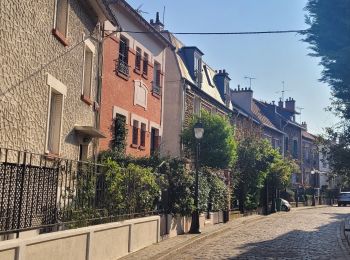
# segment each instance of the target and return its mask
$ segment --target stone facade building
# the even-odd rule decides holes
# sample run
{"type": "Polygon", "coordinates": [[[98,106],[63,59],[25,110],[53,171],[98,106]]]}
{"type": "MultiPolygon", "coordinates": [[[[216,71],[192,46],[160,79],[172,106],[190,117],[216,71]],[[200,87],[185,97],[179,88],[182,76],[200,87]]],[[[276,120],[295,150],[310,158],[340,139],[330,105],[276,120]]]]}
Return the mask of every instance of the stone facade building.
{"type": "MultiPolygon", "coordinates": [[[[303,153],[302,162],[302,175],[304,178],[304,184],[313,187],[320,188],[319,154],[317,145],[316,141],[316,137],[305,130],[302,130],[302,149],[303,153]]],[[[304,121],[303,126],[306,130],[307,128],[306,123],[304,121]]]]}
{"type": "MultiPolygon", "coordinates": [[[[250,117],[255,120],[262,130],[262,137],[268,140],[274,148],[278,149],[283,156],[289,156],[297,161],[301,169],[303,169],[302,152],[302,131],[305,131],[304,126],[296,122],[295,117],[297,113],[295,109],[295,100],[291,98],[284,101],[286,102],[281,101],[276,104],[274,102],[270,103],[258,101],[253,96],[253,92],[251,89],[238,87],[237,89],[231,90],[231,99],[233,104],[243,111],[250,117]]],[[[297,185],[304,185],[305,176],[304,176],[302,171],[301,174],[297,173],[293,174],[292,179],[292,184],[297,185]]]]}
{"type": "Polygon", "coordinates": [[[96,142],[94,138],[102,137],[97,125],[98,93],[98,70],[100,30],[101,23],[108,19],[115,23],[108,10],[99,0],[78,1],[73,0],[22,1],[8,0],[0,3],[0,101],[0,147],[23,150],[55,157],[64,157],[72,159],[85,159],[92,156],[96,150],[96,142]]]}
{"type": "Polygon", "coordinates": [[[104,48],[101,114],[101,129],[106,138],[100,141],[100,151],[117,148],[126,128],[126,154],[136,156],[148,156],[159,150],[164,124],[163,119],[165,54],[167,48],[171,48],[171,43],[160,34],[153,26],[161,24],[158,17],[156,23],[150,24],[125,1],[119,1],[109,7],[117,18],[122,32],[114,33],[117,29],[106,22],[105,33],[104,48]],[[131,33],[134,31],[145,31],[150,33],[131,33]]]}
{"type": "Polygon", "coordinates": [[[175,46],[175,49],[168,49],[166,57],[165,72],[166,82],[165,86],[164,109],[164,118],[165,122],[161,150],[162,155],[176,157],[183,156],[183,148],[180,135],[182,131],[189,123],[195,114],[199,115],[202,110],[224,116],[228,116],[232,114],[233,108],[228,94],[230,89],[229,85],[230,79],[226,71],[214,71],[203,59],[203,52],[196,47],[192,46],[186,46],[173,35],[167,31],[163,31],[163,35],[175,46]]]}

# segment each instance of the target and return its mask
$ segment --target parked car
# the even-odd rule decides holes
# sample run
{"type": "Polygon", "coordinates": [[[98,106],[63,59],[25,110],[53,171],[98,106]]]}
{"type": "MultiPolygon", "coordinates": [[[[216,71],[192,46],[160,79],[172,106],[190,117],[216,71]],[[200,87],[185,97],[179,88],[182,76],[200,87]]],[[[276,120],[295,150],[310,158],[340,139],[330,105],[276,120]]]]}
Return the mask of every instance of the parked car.
{"type": "Polygon", "coordinates": [[[290,211],[291,207],[291,206],[287,200],[281,199],[281,209],[282,211],[286,211],[286,212],[290,211]]]}
{"type": "Polygon", "coordinates": [[[338,206],[347,206],[345,205],[350,204],[350,192],[340,192],[338,196],[338,206]]]}

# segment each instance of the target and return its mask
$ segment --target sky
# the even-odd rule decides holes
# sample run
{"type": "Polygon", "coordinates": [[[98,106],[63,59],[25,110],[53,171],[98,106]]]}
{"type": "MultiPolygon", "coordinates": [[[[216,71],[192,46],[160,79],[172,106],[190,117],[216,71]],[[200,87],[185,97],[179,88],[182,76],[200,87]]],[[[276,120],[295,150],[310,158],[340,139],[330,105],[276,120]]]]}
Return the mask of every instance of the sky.
{"type": "MultiPolygon", "coordinates": [[[[275,93],[282,90],[282,81],[285,81],[285,98],[295,98],[297,107],[302,108],[301,115],[297,117],[298,122],[307,121],[308,131],[315,134],[322,134],[324,128],[335,124],[338,120],[330,113],[325,111],[326,107],[330,105],[330,87],[318,80],[321,76],[322,67],[318,65],[320,59],[308,56],[309,51],[309,45],[301,41],[302,36],[294,33],[289,34],[216,36],[181,35],[177,36],[186,46],[197,46],[204,54],[203,58],[214,70],[226,69],[232,79],[230,85],[233,90],[239,84],[243,87],[249,87],[249,81],[243,77],[247,76],[257,78],[251,81],[255,99],[271,102],[279,100],[281,93],[275,93]]],[[[159,11],[162,20],[165,5],[164,25],[166,29],[172,32],[232,32],[278,30],[296,30],[309,28],[304,21],[306,0],[220,0],[214,1],[192,0],[179,0],[175,1],[165,0],[127,0],[135,9],[142,5],[140,9],[145,12],[143,16],[146,20],[155,19],[156,12],[159,11]]]]}

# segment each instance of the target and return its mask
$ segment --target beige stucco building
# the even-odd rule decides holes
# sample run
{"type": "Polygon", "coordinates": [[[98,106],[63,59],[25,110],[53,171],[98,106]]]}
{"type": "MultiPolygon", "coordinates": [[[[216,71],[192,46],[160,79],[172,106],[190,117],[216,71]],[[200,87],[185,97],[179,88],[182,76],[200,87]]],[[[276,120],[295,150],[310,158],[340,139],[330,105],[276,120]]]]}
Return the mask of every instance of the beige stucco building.
{"type": "Polygon", "coordinates": [[[92,156],[97,143],[97,138],[101,136],[98,130],[98,93],[99,71],[98,66],[101,23],[111,17],[110,13],[100,0],[91,0],[85,1],[67,0],[25,1],[9,0],[0,2],[0,147],[22,150],[27,150],[31,152],[75,159],[85,159],[92,156]]]}

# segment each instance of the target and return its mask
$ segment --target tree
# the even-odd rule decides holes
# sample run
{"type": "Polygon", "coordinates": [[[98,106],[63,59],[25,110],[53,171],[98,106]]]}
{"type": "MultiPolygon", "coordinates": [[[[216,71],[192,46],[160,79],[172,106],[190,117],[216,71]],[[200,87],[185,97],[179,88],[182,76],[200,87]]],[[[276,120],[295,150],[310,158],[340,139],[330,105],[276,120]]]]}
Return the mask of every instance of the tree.
{"type": "MultiPolygon", "coordinates": [[[[264,201],[266,205],[268,201],[265,196],[261,197],[261,194],[266,194],[266,188],[269,194],[274,194],[275,190],[285,188],[289,183],[291,174],[297,171],[297,164],[292,160],[288,158],[283,158],[279,151],[273,148],[267,140],[258,138],[259,137],[253,135],[241,140],[238,145],[238,159],[234,171],[235,173],[234,178],[236,178],[235,182],[238,183],[236,190],[236,196],[238,197],[240,210],[242,213],[247,209],[253,209],[257,208],[260,202],[264,201]]],[[[274,195],[272,197],[274,200],[274,195]]]]}
{"type": "Polygon", "coordinates": [[[196,140],[193,133],[193,127],[196,122],[200,120],[202,122],[204,129],[204,135],[200,142],[200,161],[202,166],[207,166],[213,168],[219,168],[223,169],[231,167],[234,165],[236,158],[236,143],[234,137],[234,130],[227,119],[218,115],[212,115],[205,111],[201,111],[201,117],[196,116],[184,130],[182,134],[183,141],[185,145],[187,153],[191,156],[195,155],[196,144],[196,140]]]}
{"type": "Polygon", "coordinates": [[[305,8],[308,12],[306,19],[306,23],[311,27],[303,34],[307,37],[303,40],[311,44],[310,48],[313,52],[309,55],[322,58],[320,63],[323,67],[323,69],[321,81],[327,83],[331,86],[333,95],[335,99],[333,103],[336,112],[345,119],[350,119],[350,58],[350,21],[349,17],[350,11],[350,0],[344,0],[331,1],[327,0],[309,0],[305,8]]]}

